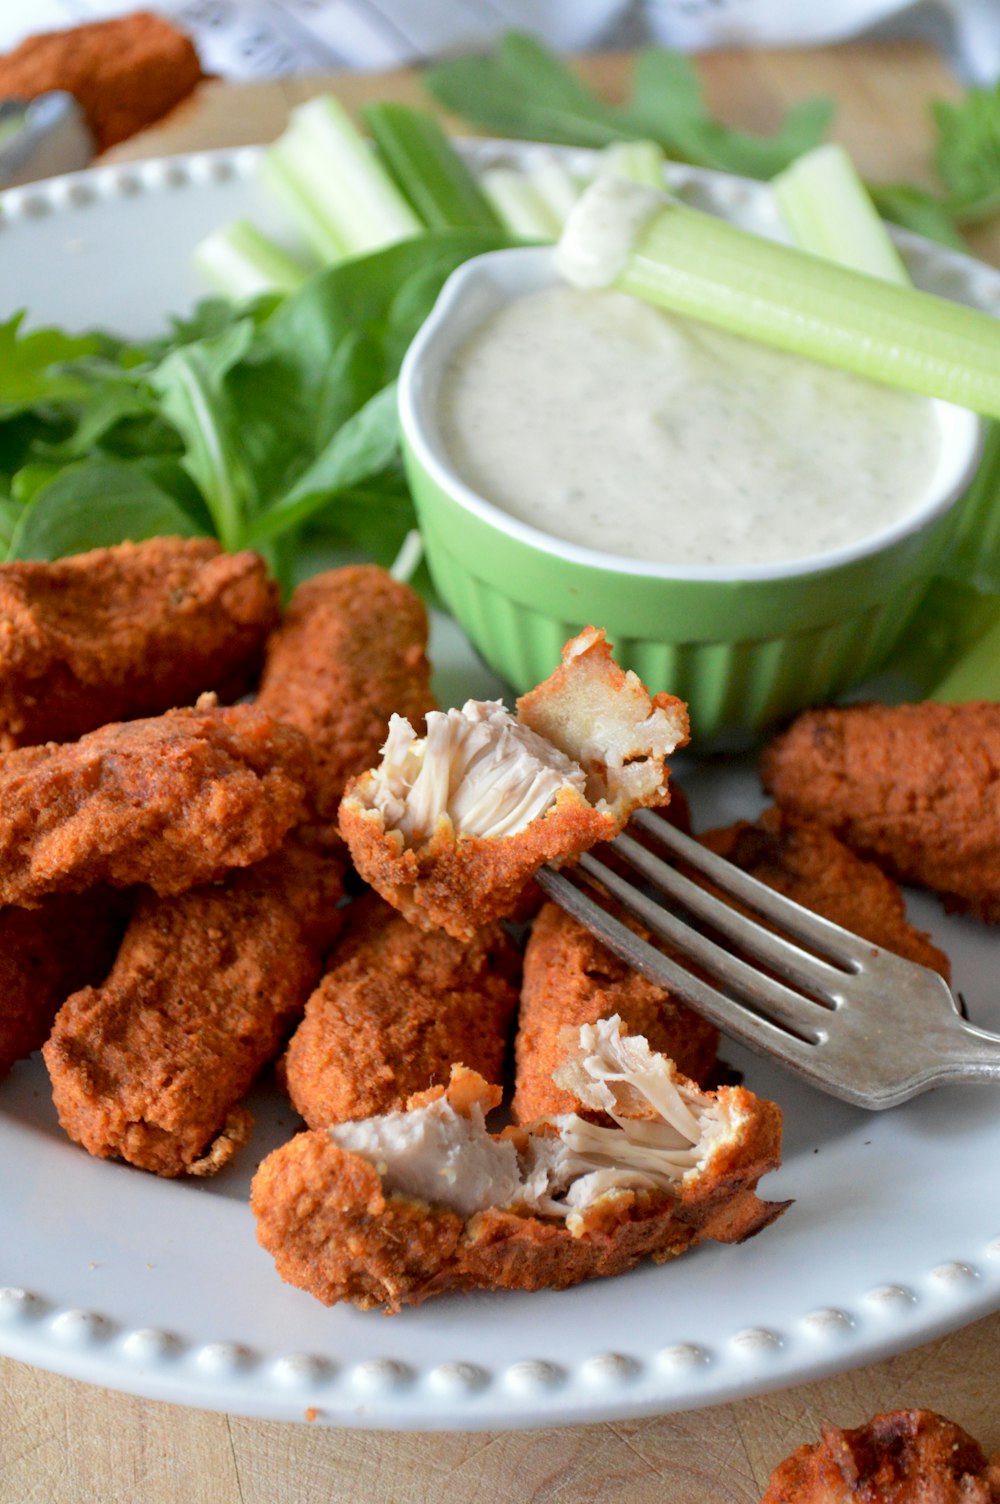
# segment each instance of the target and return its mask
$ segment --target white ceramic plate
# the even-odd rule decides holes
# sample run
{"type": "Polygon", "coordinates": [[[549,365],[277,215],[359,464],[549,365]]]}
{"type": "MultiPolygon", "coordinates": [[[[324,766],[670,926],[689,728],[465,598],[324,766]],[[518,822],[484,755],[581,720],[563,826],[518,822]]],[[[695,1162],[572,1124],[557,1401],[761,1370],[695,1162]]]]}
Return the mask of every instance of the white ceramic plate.
{"type": "MultiPolygon", "coordinates": [[[[761,1190],[796,1203],[776,1225],[743,1247],[705,1246],[677,1262],[556,1294],[452,1296],[392,1319],[322,1306],[279,1281],[268,1256],[256,1247],[246,1188],[259,1158],[297,1129],[295,1117],[273,1090],[262,1086],[251,1104],[259,1120],[253,1142],[231,1169],[209,1182],[165,1182],[122,1165],[92,1160],[59,1133],[40,1061],[23,1062],[0,1090],[0,1350],[28,1362],[104,1385],[171,1401],[264,1417],[407,1429],[527,1426],[647,1414],[717,1403],[872,1360],[958,1326],[1000,1305],[1000,1092],[986,1088],[945,1089],[889,1114],[870,1116],[827,1099],[732,1047],[725,1051],[756,1091],[779,1100],[786,1112],[785,1165],[761,1190]]],[[[201,295],[188,263],[197,238],[235,213],[256,212],[253,149],[96,171],[7,194],[0,229],[0,316],[25,305],[35,321],[148,335],[201,295]]],[[[930,899],[917,899],[910,912],[952,954],[959,986],[977,1023],[1000,1029],[996,932],[944,916],[930,899]]],[[[700,827],[755,813],[761,801],[752,769],[732,762],[681,768],[700,827]]],[[[1000,310],[1000,275],[902,236],[922,283],[1000,310]]],[[[498,691],[452,623],[438,621],[432,645],[441,702],[498,691]]],[[[680,188],[703,206],[770,226],[766,192],[755,186],[683,169],[680,188]]]]}

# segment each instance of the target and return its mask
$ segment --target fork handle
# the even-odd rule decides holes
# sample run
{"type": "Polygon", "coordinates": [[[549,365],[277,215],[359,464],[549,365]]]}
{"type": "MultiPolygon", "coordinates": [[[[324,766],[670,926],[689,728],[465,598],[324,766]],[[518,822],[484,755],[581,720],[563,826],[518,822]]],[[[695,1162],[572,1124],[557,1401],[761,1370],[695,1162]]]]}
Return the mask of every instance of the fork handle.
{"type": "Polygon", "coordinates": [[[957,1028],[949,1030],[947,1036],[939,1042],[943,1045],[940,1066],[934,1073],[935,1082],[1000,1082],[1000,1036],[964,1020],[959,1020],[957,1028]]]}

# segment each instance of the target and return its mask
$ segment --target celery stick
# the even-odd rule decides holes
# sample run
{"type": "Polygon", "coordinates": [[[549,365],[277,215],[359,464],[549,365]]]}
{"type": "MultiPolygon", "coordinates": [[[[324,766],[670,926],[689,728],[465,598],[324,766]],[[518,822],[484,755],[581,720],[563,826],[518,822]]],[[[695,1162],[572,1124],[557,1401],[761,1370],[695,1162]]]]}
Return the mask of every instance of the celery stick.
{"type": "Polygon", "coordinates": [[[288,154],[286,138],[281,138],[269,148],[262,158],[259,170],[259,180],[276,207],[297,231],[324,265],[332,265],[346,259],[349,253],[346,243],[296,173],[294,154],[288,154]]]}
{"type": "Polygon", "coordinates": [[[531,185],[557,222],[560,230],[580,195],[580,187],[561,159],[549,152],[534,156],[528,175],[531,185]]]}
{"type": "Polygon", "coordinates": [[[278,172],[287,173],[299,193],[306,197],[318,217],[327,222],[351,255],[361,255],[420,233],[423,226],[371,149],[357,131],[345,109],[332,95],[310,100],[292,112],[290,128],[268,154],[278,172]]]}
{"type": "Polygon", "coordinates": [[[663,191],[665,187],[666,156],[658,143],[646,140],[615,142],[603,149],[598,174],[614,176],[663,191]]]}
{"type": "Polygon", "coordinates": [[[927,698],[944,702],[959,702],[971,700],[1000,700],[1000,606],[998,606],[997,618],[973,646],[952,667],[942,680],[929,693],[927,698]]]}
{"type": "Polygon", "coordinates": [[[749,338],[907,390],[947,400],[989,416],[1000,416],[1000,322],[985,313],[839,266],[766,239],[636,185],[608,177],[597,179],[585,192],[566,224],[557,255],[562,274],[579,285],[606,285],[749,338]]]}
{"type": "Polygon", "coordinates": [[[480,176],[480,186],[504,227],[513,234],[527,239],[552,241],[558,238],[562,225],[525,175],[513,169],[493,168],[484,171],[480,176]]]}
{"type": "Polygon", "coordinates": [[[429,228],[499,228],[499,222],[473,176],[451,144],[437,120],[425,111],[395,103],[377,103],[364,107],[362,114],[381,158],[398,187],[422,221],[429,228]]]}
{"type": "Polygon", "coordinates": [[[266,237],[247,220],[239,219],[211,233],[194,250],[193,263],[204,278],[234,303],[268,293],[291,293],[306,281],[307,273],[289,253],[266,237]]]}
{"type": "Polygon", "coordinates": [[[780,213],[796,244],[802,249],[858,271],[904,285],[909,285],[909,275],[847,152],[839,144],[829,143],[806,153],[771,181],[780,213]]]}

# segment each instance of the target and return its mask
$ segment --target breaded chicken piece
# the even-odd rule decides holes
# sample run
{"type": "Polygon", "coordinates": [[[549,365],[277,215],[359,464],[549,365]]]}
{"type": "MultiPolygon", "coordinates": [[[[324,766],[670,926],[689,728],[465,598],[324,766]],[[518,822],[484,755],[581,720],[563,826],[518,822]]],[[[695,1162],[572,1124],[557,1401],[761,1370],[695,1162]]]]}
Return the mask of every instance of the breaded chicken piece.
{"type": "Polygon", "coordinates": [[[311,1128],[400,1109],[414,1093],[449,1079],[451,1065],[460,1062],[488,1078],[498,1079],[502,1072],[507,1040],[518,997],[519,952],[498,925],[487,927],[466,944],[440,932],[424,934],[373,893],[351,906],[348,915],[349,934],[333,954],[333,964],[306,1006],[305,1016],[291,1040],[285,1060],[285,1079],[292,1103],[311,1128]]]}
{"type": "Polygon", "coordinates": [[[262,660],[265,639],[278,620],[277,591],[260,556],[252,553],[223,554],[215,540],[160,537],[139,544],[125,543],[48,563],[16,562],[0,566],[0,751],[52,741],[71,741],[110,722],[150,716],[193,703],[202,692],[215,691],[223,701],[233,701],[252,687],[262,660]]]}
{"type": "Polygon", "coordinates": [[[564,647],[561,664],[547,680],[518,700],[516,720],[497,702],[467,702],[463,709],[427,715],[427,737],[419,739],[407,720],[393,715],[381,765],[349,783],[340,810],[340,827],[360,874],[414,924],[426,929],[439,927],[458,938],[468,938],[484,924],[514,912],[529,881],[544,863],[569,859],[619,831],[636,808],[668,803],[666,756],[687,740],[687,707],[670,695],[651,696],[637,676],[615,665],[603,631],[589,627],[564,647]]]}
{"type": "Polygon", "coordinates": [[[511,1109],[516,1122],[526,1123],[545,1115],[573,1110],[574,1102],[570,1093],[554,1084],[553,1073],[565,1054],[564,1031],[618,1014],[629,1033],[643,1036],[653,1050],[670,1058],[681,1073],[699,1083],[705,1081],[715,1062],[718,1033],[714,1027],[648,979],[631,970],[583,926],[553,903],[545,904],[534,923],[524,959],[524,977],[515,1046],[517,1083],[511,1109]]]}
{"type": "Polygon", "coordinates": [[[52,895],[33,910],[11,907],[0,910],[0,1078],[7,1074],[14,1063],[40,1048],[48,1036],[57,1011],[71,992],[102,979],[112,964],[131,909],[132,894],[102,887],[81,895],[52,895]]]}
{"type": "Polygon", "coordinates": [[[782,1462],[773,1473],[761,1504],[848,1504],[852,1500],[889,1504],[1000,1504],[1000,1453],[988,1459],[976,1441],[965,1430],[932,1411],[901,1410],[877,1415],[866,1424],[851,1430],[824,1426],[820,1443],[803,1446],[782,1462]]]}
{"type": "Polygon", "coordinates": [[[766,748],[761,763],[763,782],[780,806],[823,823],[853,849],[875,861],[899,881],[917,884],[942,894],[947,908],[968,912],[989,923],[1000,923],[1000,702],[927,703],[891,707],[875,704],[806,712],[766,748]]]}
{"type": "Polygon", "coordinates": [[[345,1299],[364,1309],[380,1305],[392,1313],[448,1289],[562,1289],[591,1277],[625,1272],[646,1256],[663,1262],[706,1238],[738,1242],[767,1226],[785,1207],[760,1201],[754,1191],[760,1176],[780,1162],[781,1110],[738,1087],[703,1094],[637,1036],[623,1037],[616,1017],[581,1029],[559,1072],[559,1081],[588,1109],[609,1113],[617,1126],[605,1128],[572,1113],[496,1136],[487,1132],[483,1116],[501,1097],[474,1072],[456,1069],[447,1092],[439,1088],[411,1101],[409,1110],[304,1133],[265,1158],[253,1182],[251,1198],[259,1242],[273,1255],[281,1277],[330,1305],[345,1299]]]}
{"type": "Polygon", "coordinates": [[[346,782],[374,765],[386,737],[392,713],[417,721],[435,707],[426,652],[428,621],[423,603],[412,590],[375,565],[358,565],[322,573],[295,590],[280,627],[270,638],[257,701],[277,718],[301,729],[311,741],[316,759],[315,814],[320,821],[334,822],[346,782]]]}
{"type": "Polygon", "coordinates": [[[290,845],[260,864],[174,898],[141,895],[114,965],[103,986],[78,990],[60,1009],[44,1052],[60,1122],[69,1136],[99,1158],[119,1157],[162,1176],[205,1175],[220,1169],[246,1138],[252,1121],[240,1102],[262,1067],[276,1056],[320,975],[323,953],[339,929],[343,864],[290,845]]]}
{"type": "Polygon", "coordinates": [[[743,821],[705,833],[700,839],[704,845],[780,893],[881,948],[939,972],[946,981],[950,979],[950,964],[946,955],[934,945],[927,934],[912,927],[906,919],[904,898],[897,885],[872,863],[854,854],[823,826],[775,808],[767,809],[755,823],[743,821]]]}
{"type": "MultiPolygon", "coordinates": [[[[193,41],[164,17],[144,9],[72,27],[30,35],[0,59],[0,97],[31,99],[54,89],[72,93],[84,111],[100,152],[161,119],[192,92],[204,76],[193,41]]],[[[56,13],[49,10],[42,13],[52,20],[56,13]]]]}
{"type": "Polygon", "coordinates": [[[312,759],[304,736],[251,704],[219,709],[208,697],[195,708],[171,711],[158,718],[108,725],[74,743],[20,749],[0,757],[0,904],[34,905],[48,893],[82,891],[104,881],[118,887],[145,883],[161,895],[176,894],[262,859],[279,846],[288,830],[302,818],[312,759]]]}

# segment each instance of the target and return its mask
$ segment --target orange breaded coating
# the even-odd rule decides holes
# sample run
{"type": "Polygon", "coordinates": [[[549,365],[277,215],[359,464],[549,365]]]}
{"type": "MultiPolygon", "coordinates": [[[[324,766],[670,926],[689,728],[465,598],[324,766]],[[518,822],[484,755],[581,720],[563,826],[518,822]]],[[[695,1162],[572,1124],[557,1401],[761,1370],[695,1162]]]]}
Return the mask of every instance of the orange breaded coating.
{"type": "Polygon", "coordinates": [[[131,894],[101,887],[79,895],[52,895],[34,909],[8,907],[0,910],[0,1079],[17,1060],[27,1057],[45,1042],[59,1008],[70,993],[88,984],[100,982],[112,964],[131,909],[131,894]]]}
{"type": "Polygon", "coordinates": [[[71,741],[110,722],[148,716],[193,703],[202,692],[214,691],[224,701],[234,701],[252,687],[261,663],[266,636],[278,620],[277,591],[260,556],[252,553],[223,554],[215,540],[160,537],[139,544],[125,543],[48,563],[16,562],[0,566],[0,750],[52,741],[71,741]]]}
{"type": "Polygon", "coordinates": [[[176,710],[158,718],[108,725],[74,743],[20,749],[0,757],[0,904],[31,906],[48,893],[82,891],[104,881],[118,887],[145,883],[161,895],[176,894],[264,858],[278,847],[289,829],[301,819],[311,770],[310,750],[303,736],[252,705],[223,708],[201,702],[195,709],[176,710]]]}
{"type": "Polygon", "coordinates": [[[340,810],[340,828],[360,874],[413,923],[424,929],[442,928],[457,938],[469,938],[482,925],[515,912],[527,884],[546,861],[562,862],[617,834],[636,808],[668,803],[666,756],[687,740],[687,708],[672,695],[651,695],[637,677],[615,665],[604,631],[589,627],[564,647],[561,664],[547,681],[518,700],[516,720],[497,702],[467,702],[463,709],[427,715],[427,735],[420,740],[407,720],[394,715],[380,766],[349,782],[340,810]]]}
{"type": "Polygon", "coordinates": [[[801,1447],[774,1470],[761,1504],[849,1504],[852,1499],[865,1504],[1000,1504],[1000,1453],[988,1459],[976,1441],[960,1427],[930,1410],[901,1410],[877,1415],[866,1424],[851,1430],[824,1426],[820,1443],[801,1447]]]}
{"type": "Polygon", "coordinates": [[[350,930],[333,955],[333,964],[306,1006],[305,1016],[291,1040],[285,1060],[286,1083],[293,1105],[312,1128],[402,1108],[415,1092],[449,1079],[451,1065],[461,1062],[492,1080],[502,1073],[508,1033],[517,1005],[518,950],[498,926],[489,926],[466,944],[440,932],[426,934],[417,930],[378,897],[370,895],[351,906],[346,919],[350,930]]]}
{"type": "Polygon", "coordinates": [[[79,990],[62,1006],[43,1052],[61,1125],[70,1136],[99,1158],[119,1157],[163,1176],[215,1173],[230,1158],[250,1130],[249,1114],[238,1105],[262,1067],[276,1056],[320,975],[323,952],[339,929],[342,864],[291,845],[256,866],[172,899],[141,895],[114,965],[103,986],[79,990]]]}
{"type": "Polygon", "coordinates": [[[0,60],[0,97],[30,99],[51,90],[63,90],[74,95],[82,107],[101,152],[160,119],[190,94],[204,76],[192,40],[162,17],[142,10],[118,17],[28,37],[0,60]]]}
{"type": "Polygon", "coordinates": [[[766,748],[760,765],[764,783],[780,806],[824,824],[854,850],[876,862],[898,880],[923,886],[941,894],[947,908],[968,912],[989,923],[1000,923],[1000,702],[927,703],[891,707],[875,704],[806,712],[766,748]]]}
{"type": "Polygon", "coordinates": [[[296,588],[281,624],[270,639],[257,702],[278,718],[301,729],[312,742],[316,759],[315,811],[321,820],[334,821],[346,781],[370,768],[378,758],[393,712],[416,721],[434,707],[426,649],[428,626],[426,610],[416,593],[375,565],[356,565],[319,574],[296,588]]]}
{"type": "Polygon", "coordinates": [[[617,1127],[603,1128],[572,1113],[496,1136],[487,1132],[483,1117],[500,1095],[473,1072],[455,1071],[449,1090],[424,1093],[406,1111],[303,1133],[264,1159],[250,1192],[259,1242],[272,1254],[281,1277],[330,1305],[345,1299],[364,1309],[381,1305],[390,1313],[450,1289],[560,1289],[595,1276],[623,1273],[645,1257],[664,1262],[706,1238],[733,1243],[755,1234],[781,1214],[784,1205],[761,1202],[754,1192],[758,1179],[780,1159],[781,1110],[736,1087],[703,1094],[637,1037],[621,1037],[617,1017],[580,1030],[578,1045],[569,1045],[562,1081],[587,1108],[609,1111],[617,1127]],[[653,1080],[657,1097],[672,1096],[672,1123],[660,1116],[643,1087],[653,1080]]]}
{"type": "Polygon", "coordinates": [[[743,821],[702,834],[701,843],[780,893],[880,947],[936,971],[950,980],[949,958],[933,944],[927,934],[912,927],[906,919],[904,898],[897,885],[872,863],[854,854],[826,828],[773,807],[765,811],[755,823],[743,821]]]}
{"type": "Polygon", "coordinates": [[[517,1084],[511,1108],[516,1121],[526,1123],[545,1115],[569,1111],[574,1107],[570,1093],[556,1085],[551,1075],[564,1056],[563,1031],[618,1014],[629,1032],[644,1036],[654,1050],[669,1057],[683,1074],[697,1082],[705,1081],[715,1061],[718,1033],[714,1027],[648,979],[631,970],[584,927],[553,903],[545,904],[534,923],[524,959],[524,977],[515,1047],[517,1084]]]}

